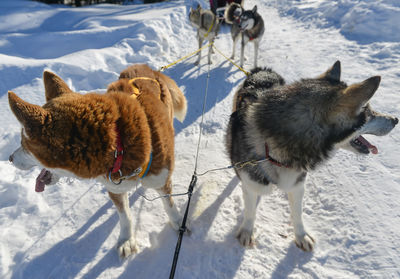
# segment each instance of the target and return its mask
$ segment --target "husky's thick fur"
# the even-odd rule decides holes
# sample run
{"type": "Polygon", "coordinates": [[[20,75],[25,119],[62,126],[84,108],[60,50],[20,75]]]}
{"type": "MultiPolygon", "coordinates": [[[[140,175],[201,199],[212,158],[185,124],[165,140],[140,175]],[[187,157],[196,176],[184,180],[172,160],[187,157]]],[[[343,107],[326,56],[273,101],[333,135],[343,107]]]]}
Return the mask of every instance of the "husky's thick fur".
{"type": "Polygon", "coordinates": [[[259,44],[265,31],[264,22],[260,14],[257,13],[257,6],[254,6],[252,10],[244,10],[239,4],[235,3],[231,3],[225,11],[225,21],[230,24],[232,24],[231,30],[231,34],[233,42],[233,47],[232,52],[231,59],[235,59],[235,52],[237,41],[241,38],[241,47],[240,62],[240,66],[243,67],[244,61],[244,53],[245,45],[250,41],[254,43],[254,68],[256,68],[257,64],[259,44]]]}
{"type": "MultiPolygon", "coordinates": [[[[210,10],[203,9],[199,4],[196,9],[190,9],[189,19],[193,27],[197,28],[197,33],[198,45],[199,49],[201,48],[204,40],[208,40],[211,43],[209,47],[208,58],[208,64],[211,64],[212,44],[217,36],[219,29],[219,22],[216,15],[210,10]]],[[[198,51],[198,59],[195,63],[196,65],[200,63],[201,57],[201,51],[198,51]]]]}
{"type": "Polygon", "coordinates": [[[302,223],[302,203],[306,173],[325,161],[337,148],[344,148],[359,154],[377,153],[377,148],[368,142],[362,135],[369,134],[380,136],[388,134],[398,122],[397,118],[373,111],[368,102],[378,88],[380,81],[379,75],[372,77],[362,82],[348,86],[340,80],[340,64],[338,60],[331,68],[317,78],[301,80],[289,85],[284,85],[284,80],[272,70],[255,69],[237,92],[233,113],[230,119],[227,135],[227,147],[233,164],[250,160],[265,160],[255,165],[245,165],[234,168],[241,181],[245,206],[244,218],[238,233],[239,242],[245,246],[253,246],[253,230],[257,206],[260,195],[269,193],[273,184],[287,192],[291,211],[291,217],[297,246],[306,251],[313,250],[314,240],[302,223]]]}
{"type": "MultiPolygon", "coordinates": [[[[185,97],[173,80],[145,65],[134,65],[123,71],[119,80],[110,85],[106,94],[91,93],[83,95],[73,92],[61,78],[46,70],[43,75],[45,89],[46,103],[42,106],[31,104],[21,99],[11,91],[8,95],[11,109],[23,127],[21,135],[21,147],[10,156],[10,161],[19,169],[29,169],[36,165],[44,168],[37,180],[36,191],[44,191],[44,184],[54,184],[60,176],[69,176],[83,178],[95,178],[105,185],[111,199],[117,208],[120,219],[120,234],[118,244],[118,250],[121,257],[126,257],[135,252],[136,248],[127,192],[133,189],[138,181],[139,175],[128,178],[117,185],[113,181],[119,182],[120,176],[132,174],[146,165],[148,173],[141,181],[143,186],[153,188],[164,195],[171,193],[171,177],[174,166],[174,138],[173,115],[183,122],[187,107],[185,97]],[[112,175],[111,170],[116,163],[116,156],[122,159],[119,171],[112,175]],[[119,146],[123,146],[123,153],[115,154],[119,146]],[[134,92],[138,97],[133,97],[134,92]],[[106,179],[110,174],[110,180],[106,179]]],[[[163,203],[173,228],[178,230],[181,218],[171,198],[164,198],[163,203]]]]}

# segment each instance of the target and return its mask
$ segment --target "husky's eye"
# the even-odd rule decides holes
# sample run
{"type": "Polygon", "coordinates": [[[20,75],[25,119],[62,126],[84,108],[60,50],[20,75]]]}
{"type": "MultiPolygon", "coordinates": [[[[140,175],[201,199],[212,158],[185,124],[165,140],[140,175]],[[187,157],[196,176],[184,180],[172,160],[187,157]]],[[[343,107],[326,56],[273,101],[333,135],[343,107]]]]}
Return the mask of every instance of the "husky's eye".
{"type": "Polygon", "coordinates": [[[365,114],[367,115],[371,115],[372,113],[372,112],[371,108],[369,104],[365,104],[367,105],[363,106],[361,111],[365,114]]]}

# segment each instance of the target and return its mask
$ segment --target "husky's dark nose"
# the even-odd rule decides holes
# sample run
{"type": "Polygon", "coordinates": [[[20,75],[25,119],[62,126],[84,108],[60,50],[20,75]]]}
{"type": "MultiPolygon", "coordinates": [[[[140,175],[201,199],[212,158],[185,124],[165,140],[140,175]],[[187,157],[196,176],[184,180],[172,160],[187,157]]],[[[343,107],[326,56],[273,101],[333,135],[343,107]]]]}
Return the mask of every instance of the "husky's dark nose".
{"type": "Polygon", "coordinates": [[[399,121],[398,118],[394,117],[392,120],[393,124],[396,125],[397,125],[399,121]]]}
{"type": "Polygon", "coordinates": [[[13,160],[13,156],[11,154],[9,157],[9,160],[12,164],[13,160]]]}

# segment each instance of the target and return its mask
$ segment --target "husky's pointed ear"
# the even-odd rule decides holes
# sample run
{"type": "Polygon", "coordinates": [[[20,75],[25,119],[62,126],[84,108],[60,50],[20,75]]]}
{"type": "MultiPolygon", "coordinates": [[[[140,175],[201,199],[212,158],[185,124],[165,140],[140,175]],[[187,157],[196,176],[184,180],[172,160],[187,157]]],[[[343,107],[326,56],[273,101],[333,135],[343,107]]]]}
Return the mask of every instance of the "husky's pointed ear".
{"type": "Polygon", "coordinates": [[[44,71],[43,75],[43,79],[45,90],[46,101],[50,101],[52,99],[60,96],[64,94],[72,93],[73,92],[63,80],[55,74],[51,72],[47,71],[44,71]]]}
{"type": "Polygon", "coordinates": [[[341,70],[341,66],[340,61],[336,61],[333,65],[332,67],[331,67],[324,73],[317,78],[321,79],[327,79],[334,82],[340,82],[341,70]]]}
{"type": "Polygon", "coordinates": [[[341,99],[341,103],[352,107],[359,108],[365,105],[374,94],[378,88],[380,83],[381,77],[379,76],[374,76],[360,83],[354,84],[346,88],[342,93],[341,99]]]}
{"type": "Polygon", "coordinates": [[[252,12],[254,15],[257,11],[257,5],[255,5],[252,10],[252,12]]]}
{"type": "Polygon", "coordinates": [[[20,98],[13,92],[9,91],[8,94],[9,104],[12,111],[21,124],[27,129],[29,130],[40,127],[47,123],[50,119],[50,113],[40,106],[28,103],[20,98]]]}

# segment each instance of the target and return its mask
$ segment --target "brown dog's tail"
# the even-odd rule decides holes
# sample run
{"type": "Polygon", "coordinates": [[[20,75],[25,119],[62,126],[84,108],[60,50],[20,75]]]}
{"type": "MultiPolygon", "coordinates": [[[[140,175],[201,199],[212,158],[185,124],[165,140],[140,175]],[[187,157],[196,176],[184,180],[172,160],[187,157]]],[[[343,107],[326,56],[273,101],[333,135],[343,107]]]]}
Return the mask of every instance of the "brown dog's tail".
{"type": "Polygon", "coordinates": [[[181,122],[183,122],[185,118],[187,111],[187,101],[183,93],[172,79],[165,75],[161,73],[158,73],[160,79],[162,79],[167,87],[170,93],[171,97],[172,100],[174,117],[178,119],[181,122]]]}
{"type": "Polygon", "coordinates": [[[236,20],[236,16],[237,17],[241,14],[242,10],[242,7],[237,3],[231,3],[226,9],[224,14],[225,22],[229,24],[233,24],[236,20]]]}

